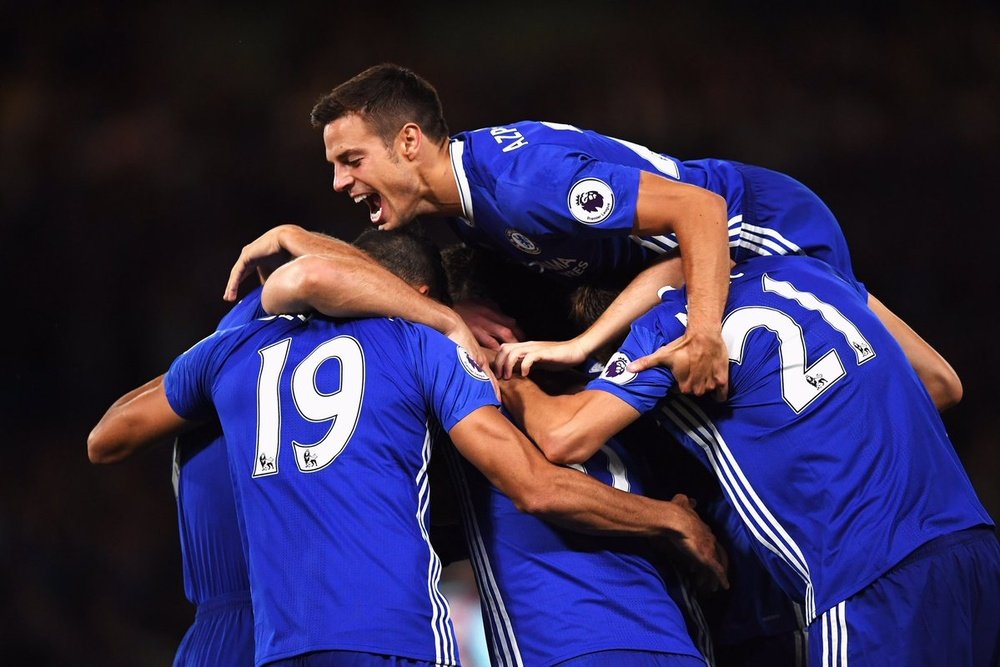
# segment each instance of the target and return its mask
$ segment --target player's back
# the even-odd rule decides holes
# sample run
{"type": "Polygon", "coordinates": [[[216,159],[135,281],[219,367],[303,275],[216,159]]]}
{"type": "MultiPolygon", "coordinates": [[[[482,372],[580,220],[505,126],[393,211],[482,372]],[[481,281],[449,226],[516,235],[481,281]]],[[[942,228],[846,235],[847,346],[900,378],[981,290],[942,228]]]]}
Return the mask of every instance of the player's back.
{"type": "MultiPolygon", "coordinates": [[[[660,570],[649,546],[643,539],[603,537],[598,538],[561,529],[518,510],[510,499],[489,483],[482,474],[450,448],[448,454],[469,548],[469,555],[480,591],[484,622],[494,665],[553,665],[591,653],[620,650],[680,654],[701,659],[676,600],[685,595],[669,566],[660,570]]],[[[614,440],[578,469],[617,489],[642,494],[643,486],[627,450],[614,440]]]]}
{"type": "MultiPolygon", "coordinates": [[[[244,666],[254,662],[253,620],[247,562],[221,425],[215,419],[177,438],[174,446],[173,479],[176,498],[185,595],[197,608],[196,618],[179,645],[174,661],[175,667],[218,667],[222,665],[244,666]]],[[[260,303],[261,288],[257,287],[236,304],[220,321],[218,329],[240,326],[265,315],[260,303]]]]}
{"type": "MultiPolygon", "coordinates": [[[[673,396],[663,407],[694,448],[702,451],[751,531],[764,546],[760,551],[783,576],[786,585],[806,598],[807,620],[864,587],[923,543],[944,534],[990,522],[958,460],[930,398],[897,343],[867,307],[864,290],[812,258],[761,258],[737,265],[722,330],[732,359],[729,402],[722,404],[673,396]]],[[[658,309],[654,326],[678,332],[678,314],[682,312],[683,291],[665,298],[666,307],[658,309]]]]}
{"type": "Polygon", "coordinates": [[[428,492],[426,475],[430,449],[427,421],[434,412],[448,428],[482,403],[469,399],[454,371],[464,374],[455,345],[426,328],[387,319],[347,321],[281,316],[217,334],[190,351],[204,360],[191,367],[211,377],[192,380],[193,386],[209,386],[228,444],[231,469],[246,532],[255,618],[258,663],[325,649],[364,651],[451,664],[455,659],[454,639],[445,599],[438,590],[440,564],[427,539],[428,492]]]}
{"type": "Polygon", "coordinates": [[[561,123],[525,121],[457,134],[451,145],[451,157],[463,209],[463,217],[451,221],[452,230],[468,244],[488,246],[509,259],[573,283],[582,279],[622,286],[655,256],[678,249],[677,237],[671,233],[634,236],[642,172],[708,190],[722,197],[726,203],[730,253],[736,262],[756,256],[805,254],[825,260],[846,275],[852,273],[848,247],[834,215],[813,192],[788,176],[759,167],[718,159],[678,160],[640,145],[561,123]]]}

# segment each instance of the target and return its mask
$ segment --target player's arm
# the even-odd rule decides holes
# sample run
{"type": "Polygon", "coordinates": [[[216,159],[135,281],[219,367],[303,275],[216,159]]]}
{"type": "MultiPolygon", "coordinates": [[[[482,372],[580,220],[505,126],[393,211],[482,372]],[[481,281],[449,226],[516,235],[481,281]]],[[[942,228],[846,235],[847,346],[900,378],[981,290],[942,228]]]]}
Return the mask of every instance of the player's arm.
{"type": "Polygon", "coordinates": [[[583,463],[593,456],[611,437],[639,418],[640,413],[633,407],[616,396],[603,391],[587,390],[565,395],[548,395],[530,378],[516,377],[510,380],[501,382],[501,396],[505,407],[535,442],[549,461],[560,464],[583,463]]]}
{"type": "MultiPolygon", "coordinates": [[[[323,253],[303,255],[274,269],[264,284],[261,303],[268,313],[300,313],[314,310],[330,317],[351,317],[382,316],[399,317],[431,327],[467,349],[485,367],[486,361],[476,339],[459,315],[449,308],[425,296],[363,253],[348,245],[350,252],[341,256],[323,253]]],[[[321,249],[307,243],[282,241],[296,252],[306,248],[321,249]]],[[[300,233],[309,234],[299,227],[286,232],[290,238],[298,240],[300,233]]],[[[319,236],[312,241],[321,246],[324,238],[334,242],[331,247],[339,247],[344,242],[319,236]]],[[[274,238],[285,239],[278,233],[274,238]]],[[[250,250],[249,257],[258,251],[250,250]]]]}
{"type": "Polygon", "coordinates": [[[162,375],[124,395],[113,404],[90,433],[87,441],[88,457],[92,463],[113,463],[121,461],[139,451],[168,440],[193,427],[199,423],[183,419],[174,412],[166,398],[162,375]]]}
{"type": "MultiPolygon", "coordinates": [[[[729,287],[729,266],[727,207],[724,198],[703,188],[673,181],[645,171],[641,173],[633,234],[644,236],[672,233],[676,235],[683,258],[683,270],[688,293],[688,327],[683,336],[665,348],[656,361],[672,368],[681,392],[699,395],[714,391],[718,398],[725,398],[728,390],[728,354],[721,336],[721,322],[729,287]]],[[[633,372],[645,367],[639,364],[633,372]]]]}
{"type": "Polygon", "coordinates": [[[673,256],[644,269],[632,281],[615,299],[598,319],[581,334],[570,340],[561,342],[532,341],[502,345],[494,363],[498,377],[511,378],[518,366],[522,376],[528,376],[534,364],[539,363],[563,367],[575,366],[583,362],[599,348],[613,341],[618,341],[626,335],[632,322],[659,302],[658,291],[665,286],[680,286],[684,279],[681,257],[673,256]]]}
{"type": "Polygon", "coordinates": [[[484,406],[473,411],[452,427],[449,433],[457,449],[520,509],[565,527],[584,532],[646,536],[666,536],[712,571],[724,587],[728,586],[722,556],[714,537],[686,501],[666,502],[616,490],[575,470],[550,464],[532,444],[494,407],[484,406]]]}
{"type": "Polygon", "coordinates": [[[339,239],[315,232],[308,231],[296,225],[285,224],[275,227],[245,246],[231,271],[224,294],[224,299],[228,301],[236,301],[239,287],[249,276],[257,274],[263,283],[276,268],[293,258],[312,254],[326,256],[333,260],[348,261],[366,261],[376,265],[363,251],[339,239]]]}
{"type": "Polygon", "coordinates": [[[961,380],[950,364],[931,346],[925,341],[901,319],[893,313],[875,297],[868,294],[868,305],[901,346],[908,359],[920,378],[938,409],[942,411],[955,405],[961,400],[963,393],[961,380]]]}

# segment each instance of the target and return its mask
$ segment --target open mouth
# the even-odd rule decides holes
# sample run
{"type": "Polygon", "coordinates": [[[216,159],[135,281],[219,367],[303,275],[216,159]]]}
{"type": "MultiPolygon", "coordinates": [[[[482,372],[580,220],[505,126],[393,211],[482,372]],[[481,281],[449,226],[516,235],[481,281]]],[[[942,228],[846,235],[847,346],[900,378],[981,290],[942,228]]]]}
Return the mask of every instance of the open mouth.
{"type": "Polygon", "coordinates": [[[382,207],[381,196],[377,193],[373,193],[358,195],[353,198],[355,203],[359,203],[363,202],[368,206],[370,221],[374,224],[378,224],[382,216],[382,207]]]}

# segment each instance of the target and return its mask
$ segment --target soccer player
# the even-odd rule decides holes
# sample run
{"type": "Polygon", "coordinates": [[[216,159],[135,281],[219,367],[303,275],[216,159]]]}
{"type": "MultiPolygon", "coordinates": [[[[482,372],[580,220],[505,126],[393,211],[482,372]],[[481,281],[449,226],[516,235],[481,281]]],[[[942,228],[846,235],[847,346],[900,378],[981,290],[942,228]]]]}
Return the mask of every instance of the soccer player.
{"type": "Polygon", "coordinates": [[[728,499],[755,538],[754,548],[771,574],[792,597],[805,604],[811,665],[993,665],[1000,657],[1000,552],[993,522],[980,503],[952,447],[933,402],[895,340],[867,306],[864,288],[816,259],[756,258],[736,265],[722,329],[731,357],[731,393],[726,403],[691,399],[673,393],[674,379],[668,368],[656,367],[634,374],[627,370],[630,360],[651,352],[679,335],[685,325],[684,290],[666,290],[658,307],[635,322],[626,341],[584,393],[547,397],[524,377],[503,384],[505,402],[552,461],[584,461],[609,437],[643,413],[659,407],[679,440],[715,472],[728,499]]]}
{"type": "MultiPolygon", "coordinates": [[[[276,316],[212,334],[175,360],[162,382],[116,403],[91,433],[89,444],[98,447],[127,447],[164,438],[218,415],[221,421],[247,547],[255,626],[256,663],[345,665],[456,664],[456,651],[446,602],[436,587],[441,566],[427,539],[427,465],[430,455],[429,425],[436,418],[465,457],[472,461],[520,508],[573,527],[627,534],[670,536],[724,577],[713,538],[687,504],[660,502],[618,491],[571,470],[551,465],[500,413],[489,378],[462,349],[430,329],[395,319],[333,320],[320,317],[276,316]]],[[[265,285],[262,303],[289,298],[281,287],[308,284],[308,266],[318,258],[306,256],[277,269],[265,285]]]]}
{"type": "MultiPolygon", "coordinates": [[[[213,422],[178,437],[174,443],[173,480],[176,498],[185,595],[196,607],[196,618],[179,644],[173,663],[175,667],[245,667],[254,663],[253,624],[249,580],[223,435],[219,423],[213,422]]],[[[240,301],[220,322],[218,329],[225,329],[266,315],[260,306],[260,287],[240,301]]],[[[116,448],[96,441],[87,449],[91,462],[106,464],[124,460],[136,452],[137,448],[116,448]]],[[[153,382],[162,383],[162,375],[153,382]]]]}
{"type": "MultiPolygon", "coordinates": [[[[521,511],[474,466],[457,456],[450,445],[444,442],[455,488],[454,501],[460,504],[468,550],[481,598],[492,663],[496,665],[564,666],[603,665],[705,665],[705,659],[692,640],[678,603],[692,605],[671,566],[643,540],[587,536],[560,529],[521,511]]],[[[352,243],[415,287],[437,299],[442,290],[433,288],[442,273],[440,254],[425,240],[411,233],[409,228],[383,232],[368,230],[352,243]]],[[[613,487],[643,495],[642,469],[623,445],[613,440],[577,469],[613,487]]],[[[702,650],[711,650],[705,635],[702,650]]],[[[443,481],[432,476],[432,486],[443,481]]],[[[445,273],[454,278],[454,267],[445,273]]]]}

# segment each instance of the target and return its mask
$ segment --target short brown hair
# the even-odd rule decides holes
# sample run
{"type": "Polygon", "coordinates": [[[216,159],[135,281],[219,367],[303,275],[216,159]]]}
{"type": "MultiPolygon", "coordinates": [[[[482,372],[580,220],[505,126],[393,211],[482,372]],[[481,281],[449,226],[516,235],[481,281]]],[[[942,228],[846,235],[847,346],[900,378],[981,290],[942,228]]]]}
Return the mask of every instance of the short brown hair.
{"type": "Polygon", "coordinates": [[[389,147],[402,126],[411,121],[419,125],[424,134],[435,142],[442,142],[450,136],[440,101],[434,87],[411,70],[389,63],[371,67],[338,86],[318,100],[311,112],[311,122],[314,127],[321,128],[334,121],[349,114],[358,114],[373,126],[377,133],[389,147]]]}

